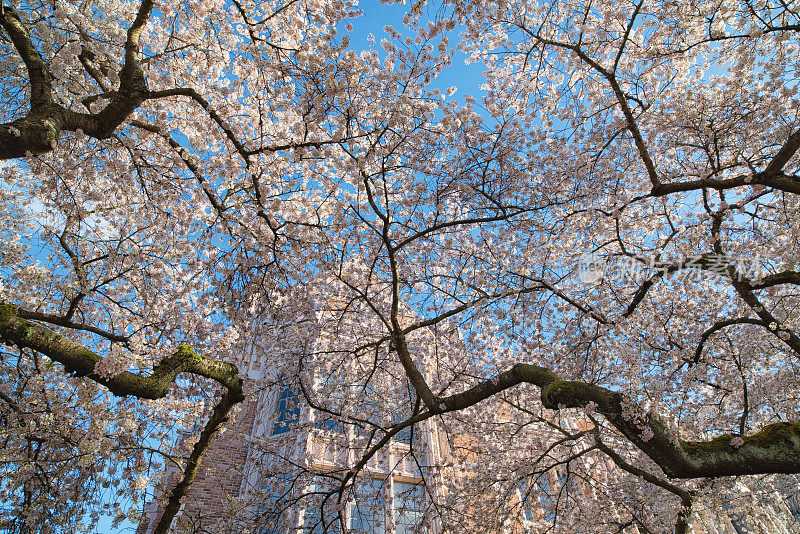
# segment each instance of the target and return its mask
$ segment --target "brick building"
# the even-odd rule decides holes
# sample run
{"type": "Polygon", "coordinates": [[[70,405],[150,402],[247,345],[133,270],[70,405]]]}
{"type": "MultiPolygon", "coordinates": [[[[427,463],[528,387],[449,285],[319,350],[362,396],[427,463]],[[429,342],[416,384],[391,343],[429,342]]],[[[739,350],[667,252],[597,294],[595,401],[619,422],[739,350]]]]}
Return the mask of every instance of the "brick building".
{"type": "MultiPolygon", "coordinates": [[[[256,389],[223,433],[213,438],[190,491],[172,527],[175,532],[199,534],[221,534],[229,532],[256,532],[267,534],[294,532],[320,533],[343,523],[354,533],[410,534],[414,532],[439,533],[439,525],[426,503],[441,500],[447,487],[455,484],[447,443],[431,419],[400,431],[362,465],[358,464],[365,451],[379,442],[394,421],[406,418],[413,407],[410,385],[395,379],[403,374],[392,354],[355,355],[341,351],[341,345],[354,346],[362,342],[361,321],[340,321],[341,310],[330,310],[339,302],[328,300],[325,307],[296,320],[294,326],[278,326],[273,316],[255,325],[253,330],[281,328],[280,335],[255,335],[245,373],[256,389]],[[295,346],[262,344],[260,339],[293,337],[295,324],[302,324],[311,333],[295,346]],[[326,493],[347,486],[338,504],[326,493]],[[358,475],[354,483],[345,479],[354,468],[358,475]],[[286,368],[286,362],[302,362],[298,367],[286,368]]],[[[161,514],[156,500],[148,506],[136,534],[150,534],[161,514]]],[[[425,358],[433,334],[423,331],[411,348],[420,359],[425,358]]]]}

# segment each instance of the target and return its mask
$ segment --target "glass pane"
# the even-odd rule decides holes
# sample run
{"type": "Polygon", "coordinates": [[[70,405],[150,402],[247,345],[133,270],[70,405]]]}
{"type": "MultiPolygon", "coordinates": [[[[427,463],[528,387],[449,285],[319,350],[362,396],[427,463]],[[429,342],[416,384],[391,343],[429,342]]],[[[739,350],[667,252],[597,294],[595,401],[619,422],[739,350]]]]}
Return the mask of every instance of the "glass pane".
{"type": "MultiPolygon", "coordinates": [[[[532,502],[530,485],[527,479],[518,480],[518,492],[522,514],[525,520],[532,521],[536,518],[531,503],[532,502]]],[[[537,485],[541,491],[541,486],[537,485]]]]}
{"type": "Polygon", "coordinates": [[[315,428],[322,430],[329,431],[327,432],[342,433],[343,431],[343,427],[340,421],[328,417],[326,413],[320,412],[316,412],[315,428]]]}
{"type": "Polygon", "coordinates": [[[423,532],[422,526],[423,514],[425,502],[424,489],[421,485],[401,482],[394,482],[394,514],[396,534],[415,534],[423,532]]]}
{"type": "MultiPolygon", "coordinates": [[[[414,427],[410,426],[398,432],[393,438],[396,441],[404,443],[410,445],[412,441],[412,434],[414,427]]],[[[398,422],[405,420],[405,416],[400,412],[395,412],[393,415],[393,422],[397,423],[398,422]]]]}
{"type": "Polygon", "coordinates": [[[793,495],[784,495],[784,498],[789,510],[793,517],[796,522],[800,522],[800,497],[797,493],[793,495]]]}
{"type": "MultiPolygon", "coordinates": [[[[538,478],[536,484],[539,491],[539,498],[544,514],[544,520],[552,524],[556,518],[555,500],[550,485],[548,475],[545,473],[538,478]]],[[[558,482],[563,483],[563,479],[560,477],[558,482]]]]}
{"type": "MultiPolygon", "coordinates": [[[[321,513],[320,506],[322,502],[318,495],[312,497],[305,502],[305,507],[303,523],[301,530],[302,534],[340,534],[341,530],[338,515],[330,510],[330,501],[326,507],[326,511],[325,524],[321,519],[321,513]]],[[[314,483],[309,485],[307,491],[309,495],[313,495],[319,492],[323,492],[330,487],[330,482],[321,477],[316,477],[314,483]]]]}
{"type": "Polygon", "coordinates": [[[285,433],[291,429],[292,425],[298,422],[300,414],[300,405],[297,396],[292,389],[287,386],[282,389],[276,408],[276,418],[272,434],[277,435],[285,433]]]}
{"type": "Polygon", "coordinates": [[[384,481],[379,479],[365,479],[356,491],[354,497],[355,501],[351,505],[350,509],[351,517],[351,533],[356,534],[384,534],[385,528],[384,481]]]}
{"type": "Polygon", "coordinates": [[[327,524],[327,529],[323,524],[320,518],[320,511],[319,507],[315,506],[307,509],[305,513],[305,518],[303,523],[302,534],[338,534],[342,531],[339,526],[339,521],[338,517],[330,517],[326,518],[327,524]]]}
{"type": "Polygon", "coordinates": [[[266,498],[262,505],[261,520],[265,526],[261,529],[261,534],[285,534],[286,530],[283,513],[293,487],[294,482],[292,474],[285,473],[268,479],[263,486],[266,498]]]}
{"type": "Polygon", "coordinates": [[[734,531],[738,534],[750,534],[751,530],[746,520],[746,515],[743,511],[739,511],[735,509],[734,505],[727,501],[723,502],[723,508],[728,514],[734,531]]]}

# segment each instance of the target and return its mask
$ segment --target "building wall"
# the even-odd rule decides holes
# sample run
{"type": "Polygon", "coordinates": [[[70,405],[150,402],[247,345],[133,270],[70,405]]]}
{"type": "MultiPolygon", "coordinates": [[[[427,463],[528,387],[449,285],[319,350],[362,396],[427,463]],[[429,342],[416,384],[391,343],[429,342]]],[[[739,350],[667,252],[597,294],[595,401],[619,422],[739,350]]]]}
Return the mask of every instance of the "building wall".
{"type": "MultiPolygon", "coordinates": [[[[187,495],[186,500],[175,522],[174,531],[181,534],[221,534],[232,523],[228,516],[232,500],[239,496],[243,475],[243,469],[247,456],[248,439],[252,432],[256,409],[256,402],[246,402],[236,415],[234,420],[227,423],[222,431],[213,438],[202,460],[194,482],[187,495]]],[[[137,534],[150,534],[155,527],[163,509],[158,501],[154,501],[137,528],[137,534]]],[[[175,471],[166,473],[168,487],[175,484],[175,471]]]]}
{"type": "MultiPolygon", "coordinates": [[[[233,421],[226,425],[226,430],[214,438],[202,461],[195,481],[176,521],[175,532],[182,534],[220,534],[237,531],[235,517],[240,510],[234,502],[248,482],[243,479],[254,459],[248,457],[248,445],[257,437],[254,422],[258,414],[273,407],[251,401],[246,403],[233,421]]],[[[758,504],[747,518],[748,529],[739,529],[730,522],[724,510],[711,510],[700,504],[696,507],[690,531],[694,534],[755,534],[759,533],[786,534],[798,532],[797,525],[780,497],[776,495],[776,503],[772,506],[758,504]]],[[[459,451],[452,458],[445,442],[441,440],[436,427],[426,422],[420,436],[425,438],[425,448],[428,456],[426,477],[429,485],[428,491],[439,499],[437,483],[446,477],[467,492],[471,484],[469,466],[480,462],[480,453],[462,443],[459,451]],[[455,463],[455,468],[445,472],[439,468],[449,459],[455,463]]],[[[418,464],[407,455],[407,446],[393,443],[374,457],[361,473],[364,480],[384,480],[386,512],[384,526],[387,534],[391,531],[392,518],[393,482],[419,483],[424,479],[418,464]]],[[[497,503],[483,502],[479,493],[471,501],[471,509],[464,510],[467,531],[478,532],[482,514],[491,514],[510,507],[514,512],[505,523],[508,534],[522,534],[526,532],[539,532],[547,528],[546,512],[538,507],[539,495],[533,496],[531,520],[524,519],[526,508],[519,494],[510,495],[509,501],[498,507],[497,503]]],[[[297,448],[298,457],[307,457],[307,470],[323,472],[350,463],[347,458],[353,449],[338,450],[315,430],[306,430],[304,435],[286,435],[272,438],[297,448]]],[[[137,534],[150,534],[160,514],[159,506],[155,502],[137,529],[137,534]]],[[[297,527],[302,526],[303,511],[298,509],[293,517],[297,527]]],[[[258,485],[257,475],[250,469],[249,486],[258,485]]],[[[439,528],[434,520],[427,529],[428,534],[436,534],[439,528]]],[[[550,487],[555,491],[560,484],[553,476],[549,476],[550,487]]],[[[269,415],[259,435],[271,428],[269,415]]],[[[634,525],[623,531],[631,534],[638,531],[634,525]]]]}

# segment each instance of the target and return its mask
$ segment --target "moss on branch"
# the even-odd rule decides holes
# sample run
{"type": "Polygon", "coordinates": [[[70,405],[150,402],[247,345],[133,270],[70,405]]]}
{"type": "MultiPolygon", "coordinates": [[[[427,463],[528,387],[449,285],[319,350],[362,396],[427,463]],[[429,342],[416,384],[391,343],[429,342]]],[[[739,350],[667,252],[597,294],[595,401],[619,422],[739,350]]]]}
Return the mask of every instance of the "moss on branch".
{"type": "Polygon", "coordinates": [[[171,492],[155,532],[161,534],[168,532],[173,519],[180,508],[180,501],[192,484],[201,460],[213,437],[228,419],[230,412],[234,406],[244,400],[242,379],[238,375],[238,368],[231,363],[211,360],[195,353],[191,347],[182,345],[171,355],[157,364],[149,376],[144,377],[127,371],[111,376],[100,375],[94,371],[103,358],[79,344],[49,329],[20,317],[18,307],[11,304],[0,304],[0,341],[20,347],[33,349],[64,365],[68,372],[87,378],[105,386],[114,394],[120,396],[132,395],[142,399],[157,399],[165,396],[177,376],[185,372],[212,379],[226,387],[227,391],[215,407],[188,459],[181,479],[171,492]]]}
{"type": "Polygon", "coordinates": [[[67,371],[77,376],[86,377],[105,386],[114,394],[120,396],[132,395],[144,399],[156,399],[164,397],[177,376],[185,372],[214,380],[226,387],[235,399],[242,400],[242,380],[238,375],[238,369],[231,363],[213,360],[197,355],[191,347],[181,346],[170,356],[165,358],[155,366],[149,376],[143,376],[127,371],[111,376],[100,375],[94,371],[103,358],[79,344],[47,328],[31,322],[19,316],[17,306],[3,303],[0,307],[0,338],[3,342],[33,349],[64,365],[67,371]]]}
{"type": "Polygon", "coordinates": [[[438,403],[448,411],[464,409],[518,384],[527,383],[540,387],[542,404],[546,408],[556,410],[567,408],[585,408],[592,403],[596,412],[602,415],[633,444],[652,459],[670,478],[689,478],[778,473],[800,473],[800,423],[777,423],[766,426],[758,433],[736,440],[728,435],[705,441],[680,441],[659,417],[651,413],[647,413],[632,401],[626,400],[622,394],[592,383],[563,380],[550,370],[540,366],[525,364],[517,364],[509,370],[481,382],[466,391],[443,398],[438,403]]]}

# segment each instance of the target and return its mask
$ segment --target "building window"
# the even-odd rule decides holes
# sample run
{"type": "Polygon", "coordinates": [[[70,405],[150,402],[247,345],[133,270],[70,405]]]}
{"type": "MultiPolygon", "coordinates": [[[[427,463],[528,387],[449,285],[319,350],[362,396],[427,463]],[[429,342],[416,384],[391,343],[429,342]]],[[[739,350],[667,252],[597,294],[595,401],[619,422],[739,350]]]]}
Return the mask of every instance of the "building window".
{"type": "MultiPolygon", "coordinates": [[[[549,523],[554,523],[556,519],[556,503],[547,472],[537,478],[536,485],[539,491],[539,498],[544,515],[544,520],[549,523]]],[[[563,480],[559,476],[559,483],[563,483],[563,480]]]]}
{"type": "Polygon", "coordinates": [[[745,519],[745,515],[746,514],[742,513],[737,515],[731,515],[731,524],[736,532],[738,534],[751,534],[748,524],[745,519]]]}
{"type": "Polygon", "coordinates": [[[797,493],[792,495],[784,495],[784,499],[787,506],[795,522],[800,522],[800,497],[797,493]]]}
{"type": "MultiPolygon", "coordinates": [[[[394,527],[393,534],[422,534],[427,531],[423,528],[423,522],[425,503],[424,485],[397,481],[392,484],[394,493],[393,498],[388,501],[387,490],[392,479],[366,478],[360,480],[347,507],[347,522],[349,526],[347,532],[351,534],[386,534],[392,530],[387,530],[386,522],[389,512],[394,514],[394,527]]],[[[305,504],[301,532],[305,534],[321,534],[325,532],[339,532],[339,522],[336,514],[326,517],[327,530],[323,525],[320,514],[320,504],[313,499],[305,504]]],[[[308,491],[311,495],[320,491],[323,486],[317,483],[310,486],[308,491]]]]}
{"type": "Polygon", "coordinates": [[[320,411],[315,410],[315,421],[314,425],[316,429],[334,433],[343,433],[343,426],[340,421],[331,417],[330,415],[320,411]]]}
{"type": "Polygon", "coordinates": [[[528,521],[532,521],[536,520],[537,514],[535,509],[540,506],[542,515],[538,516],[548,523],[553,523],[556,518],[556,502],[549,478],[549,474],[545,473],[537,477],[535,481],[535,490],[531,489],[529,479],[521,479],[518,483],[518,489],[523,518],[528,521]],[[538,506],[533,499],[538,496],[538,506]]]}
{"type": "Polygon", "coordinates": [[[408,483],[404,482],[394,482],[394,510],[395,534],[417,534],[423,532],[422,524],[425,499],[423,486],[419,484],[408,483]]]}
{"type": "MultiPolygon", "coordinates": [[[[394,435],[393,440],[397,442],[404,443],[410,446],[412,442],[414,426],[412,425],[401,430],[394,435]]],[[[395,412],[392,417],[393,424],[396,424],[406,419],[402,412],[395,412]]]]}
{"type": "Polygon", "coordinates": [[[737,511],[733,505],[727,501],[723,503],[723,508],[728,514],[732,527],[737,534],[749,534],[752,532],[746,520],[746,515],[744,511],[737,511]]]}
{"type": "Polygon", "coordinates": [[[365,479],[355,493],[354,500],[350,506],[350,533],[355,534],[385,534],[385,528],[384,480],[379,479],[365,479]]]}
{"type": "Polygon", "coordinates": [[[522,479],[517,482],[518,488],[519,502],[524,520],[533,521],[535,520],[535,513],[531,504],[530,485],[527,479],[522,479]]]}
{"type": "Polygon", "coordinates": [[[260,534],[283,534],[286,530],[286,526],[284,523],[284,509],[283,502],[288,500],[295,483],[294,477],[290,473],[285,473],[268,479],[263,488],[266,496],[266,500],[263,504],[261,515],[261,520],[265,526],[260,530],[260,534]]]}
{"type": "Polygon", "coordinates": [[[315,534],[336,533],[340,532],[338,516],[330,517],[326,518],[327,529],[324,525],[321,519],[319,507],[311,507],[306,509],[303,523],[304,527],[300,530],[304,534],[315,534]]]}
{"type": "Polygon", "coordinates": [[[297,394],[288,386],[283,386],[280,393],[276,407],[276,415],[272,435],[278,435],[286,433],[299,421],[300,413],[300,403],[297,394]]]}
{"type": "Polygon", "coordinates": [[[326,506],[325,522],[322,520],[321,509],[324,501],[317,498],[328,489],[330,488],[330,483],[323,477],[315,477],[314,482],[308,486],[307,493],[311,496],[308,502],[306,502],[301,529],[302,534],[314,534],[337,533],[341,532],[338,514],[328,510],[329,506],[326,506]]]}

